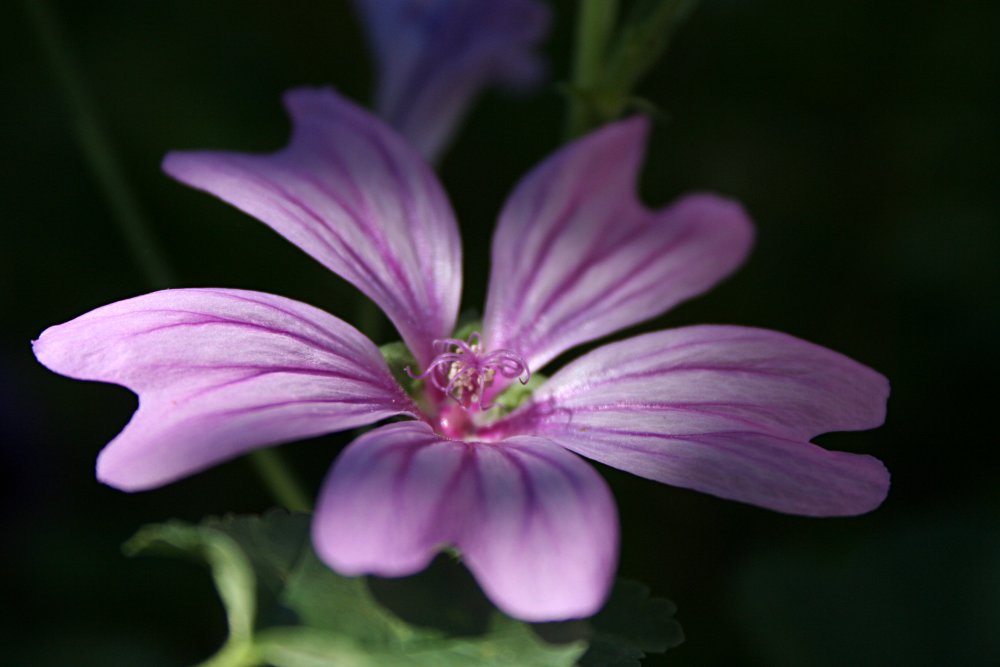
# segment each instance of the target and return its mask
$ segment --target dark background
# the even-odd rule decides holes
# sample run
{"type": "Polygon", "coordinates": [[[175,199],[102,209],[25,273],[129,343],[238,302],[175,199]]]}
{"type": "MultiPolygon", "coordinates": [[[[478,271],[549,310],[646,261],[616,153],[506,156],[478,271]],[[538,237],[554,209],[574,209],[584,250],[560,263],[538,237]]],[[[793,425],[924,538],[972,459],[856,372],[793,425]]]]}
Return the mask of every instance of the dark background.
{"type": "MultiPolygon", "coordinates": [[[[824,446],[876,454],[893,472],[893,488],[884,506],[866,517],[825,521],[788,517],[604,470],[619,501],[623,530],[620,572],[676,602],[688,641],[650,665],[1000,665],[1000,545],[996,431],[1000,278],[1000,163],[1000,2],[706,0],[638,91],[666,113],[653,134],[642,186],[646,202],[658,206],[693,188],[719,191],[743,201],[759,227],[757,247],[746,267],[716,290],[632,331],[706,322],[777,328],[841,351],[885,373],[894,383],[887,425],[873,432],[822,436],[824,446]]],[[[142,523],[228,512],[259,512],[272,504],[247,463],[235,461],[160,490],[128,496],[94,481],[93,460],[134,410],[134,396],[120,387],[74,382],[48,372],[34,361],[28,343],[47,326],[148,289],[76,144],[72,121],[21,3],[7,3],[0,26],[0,130],[3,134],[0,261],[0,402],[3,601],[10,618],[0,626],[0,663],[31,666],[183,665],[213,653],[225,633],[222,614],[205,571],[184,562],[124,558],[118,548],[142,523]]],[[[356,322],[361,303],[354,290],[259,223],[162,175],[158,164],[174,148],[276,149],[289,132],[278,96],[291,85],[332,83],[360,101],[370,98],[370,69],[359,27],[344,2],[64,0],[52,3],[131,183],[182,286],[223,286],[264,290],[299,299],[356,322]]],[[[566,104],[553,85],[521,101],[490,93],[482,99],[440,168],[460,220],[466,248],[465,307],[479,308],[484,294],[489,237],[499,206],[520,175],[560,143],[566,104]]],[[[287,457],[313,490],[349,434],[285,446],[287,457]]],[[[566,79],[574,3],[559,1],[548,48],[555,80],[566,79]]]]}

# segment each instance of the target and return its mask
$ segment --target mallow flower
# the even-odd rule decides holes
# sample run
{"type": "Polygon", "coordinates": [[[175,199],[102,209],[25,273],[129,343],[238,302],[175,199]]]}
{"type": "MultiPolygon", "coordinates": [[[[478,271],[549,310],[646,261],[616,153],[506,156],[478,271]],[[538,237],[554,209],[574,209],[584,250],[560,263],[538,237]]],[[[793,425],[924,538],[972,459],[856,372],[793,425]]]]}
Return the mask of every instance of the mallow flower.
{"type": "Polygon", "coordinates": [[[546,68],[536,49],[548,31],[550,20],[549,6],[539,0],[353,0],[366,31],[377,67],[375,107],[379,115],[400,132],[430,161],[434,161],[444,148],[476,96],[489,86],[499,86],[514,90],[527,88],[540,80],[546,68]]]}
{"type": "Polygon", "coordinates": [[[619,534],[615,505],[604,479],[581,456],[658,481],[787,513],[815,516],[855,515],[879,506],[890,485],[886,468],[873,457],[824,450],[809,440],[822,432],[876,428],[883,420],[888,388],[886,378],[843,355],[778,332],[737,326],[693,326],[630,337],[589,351],[538,383],[538,372],[563,352],[663,312],[717,283],[744,260],[752,241],[752,226],[739,204],[713,194],[691,194],[656,212],[641,205],[634,190],[649,123],[639,116],[613,123],[559,150],[527,175],[505,202],[493,240],[491,274],[481,331],[454,337],[462,281],[459,231],[447,198],[428,163],[392,128],[330,90],[296,89],[285,97],[295,127],[288,147],[268,156],[223,152],[180,152],[167,155],[164,170],[183,183],[205,190],[259,219],[373,299],[393,322],[414,360],[398,382],[377,346],[346,322],[313,307],[281,296],[235,289],[171,289],[112,303],[43,332],[33,347],[42,364],[69,377],[122,384],[139,394],[139,408],[127,426],[98,456],[97,477],[125,492],[156,488],[258,447],[389,421],[363,433],[343,451],[322,485],[311,526],[314,545],[321,558],[340,574],[398,576],[420,571],[443,547],[455,547],[486,593],[505,613],[532,622],[593,615],[605,601],[616,566],[619,534]],[[533,392],[515,391],[531,375],[533,392]]]}

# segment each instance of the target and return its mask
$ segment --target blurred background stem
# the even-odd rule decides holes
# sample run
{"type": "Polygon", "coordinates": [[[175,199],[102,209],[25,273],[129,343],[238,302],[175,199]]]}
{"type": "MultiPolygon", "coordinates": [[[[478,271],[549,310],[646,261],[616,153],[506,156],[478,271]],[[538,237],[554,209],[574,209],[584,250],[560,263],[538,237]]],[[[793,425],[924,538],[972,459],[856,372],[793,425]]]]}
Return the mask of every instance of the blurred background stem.
{"type": "Polygon", "coordinates": [[[615,26],[618,7],[618,0],[581,0],[577,15],[569,114],[567,129],[567,140],[581,135],[598,123],[593,102],[590,98],[601,78],[609,39],[615,26]]]}
{"type": "Polygon", "coordinates": [[[71,56],[60,27],[48,0],[25,0],[25,4],[50,69],[66,102],[76,137],[85,160],[113,212],[112,218],[122,234],[137,265],[152,288],[163,289],[176,283],[173,274],[153,238],[149,225],[127,183],[121,165],[99,120],[95,105],[71,56]]]}
{"type": "MultiPolygon", "coordinates": [[[[151,227],[128,183],[118,157],[100,121],[96,106],[73,59],[55,13],[47,0],[25,0],[24,4],[53,77],[65,100],[77,140],[84,158],[113,213],[112,218],[126,242],[130,252],[150,287],[157,290],[175,286],[177,282],[151,231],[151,227]]],[[[272,450],[258,450],[249,455],[250,462],[276,502],[293,511],[309,512],[312,504],[291,470],[278,453],[272,450]]]]}

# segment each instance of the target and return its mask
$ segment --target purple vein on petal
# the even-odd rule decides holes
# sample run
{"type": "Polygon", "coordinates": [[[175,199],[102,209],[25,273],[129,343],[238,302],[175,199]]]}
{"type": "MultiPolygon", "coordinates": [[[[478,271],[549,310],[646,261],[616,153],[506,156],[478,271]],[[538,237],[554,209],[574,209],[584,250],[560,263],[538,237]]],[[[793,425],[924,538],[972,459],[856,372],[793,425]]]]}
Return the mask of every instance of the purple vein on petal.
{"type": "Polygon", "coordinates": [[[125,429],[101,453],[98,463],[99,479],[126,491],[153,488],[256,448],[369,424],[396,415],[416,415],[416,408],[395,381],[376,347],[349,325],[313,307],[276,296],[239,290],[195,289],[158,292],[115,303],[46,330],[35,344],[36,355],[48,368],[75,378],[118,383],[140,394],[139,408],[125,429]]]}
{"type": "Polygon", "coordinates": [[[731,326],[700,326],[648,334],[604,346],[578,359],[553,375],[524,406],[492,426],[491,437],[505,438],[518,433],[536,433],[578,453],[645,477],[781,511],[819,516],[855,514],[871,510],[884,499],[890,481],[884,467],[873,457],[823,450],[808,440],[827,431],[872,429],[883,421],[888,388],[885,377],[837,353],[778,332],[731,326]]]}
{"type": "Polygon", "coordinates": [[[184,183],[207,191],[258,218],[333,271],[356,286],[384,310],[422,365],[433,357],[432,340],[450,335],[456,317],[461,286],[461,249],[454,217],[447,199],[430,168],[411,147],[382,122],[330,90],[297,89],[286,94],[285,102],[293,121],[292,139],[285,148],[268,156],[218,152],[173,153],[163,162],[166,171],[184,183]]]}
{"type": "Polygon", "coordinates": [[[517,350],[534,370],[571,347],[657,315],[681,301],[702,292],[734,269],[745,258],[753,234],[749,221],[738,204],[709,194],[691,195],[660,211],[646,210],[636,196],[636,182],[648,125],[642,118],[632,118],[608,126],[565,147],[526,176],[507,201],[494,236],[490,288],[484,320],[484,337],[489,346],[517,350]]]}

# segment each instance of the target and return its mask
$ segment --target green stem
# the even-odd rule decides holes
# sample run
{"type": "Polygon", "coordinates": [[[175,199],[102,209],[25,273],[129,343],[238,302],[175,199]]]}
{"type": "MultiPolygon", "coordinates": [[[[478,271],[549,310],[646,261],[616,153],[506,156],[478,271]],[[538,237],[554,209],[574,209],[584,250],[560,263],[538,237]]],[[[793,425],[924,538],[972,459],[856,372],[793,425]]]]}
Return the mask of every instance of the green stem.
{"type": "Polygon", "coordinates": [[[174,283],[172,273],[151,234],[150,227],[128,185],[122,167],[100,122],[96,107],[71,57],[59,25],[47,0],[25,0],[25,4],[53,75],[63,94],[75,126],[76,136],[84,157],[113,212],[113,218],[149,284],[155,289],[162,289],[174,283]]]}
{"type": "Polygon", "coordinates": [[[615,25],[618,7],[618,0],[580,0],[576,28],[576,38],[570,99],[569,117],[567,127],[567,138],[571,139],[584,133],[594,125],[596,116],[593,106],[592,96],[595,92],[595,85],[600,81],[607,50],[608,41],[615,25]]]}
{"type": "MultiPolygon", "coordinates": [[[[96,107],[73,60],[55,16],[47,0],[25,0],[25,5],[57,84],[62,92],[74,122],[76,135],[85,159],[112,210],[114,221],[151,287],[159,290],[176,284],[173,273],[150,232],[150,227],[128,183],[108,136],[101,125],[96,107]]],[[[307,497],[278,453],[266,449],[250,455],[253,465],[276,501],[293,511],[309,512],[311,507],[307,497]]]]}
{"type": "Polygon", "coordinates": [[[273,449],[263,449],[252,452],[249,456],[249,460],[269,490],[274,499],[290,511],[307,513],[311,511],[312,504],[291,469],[278,452],[273,449]]]}
{"type": "Polygon", "coordinates": [[[258,667],[265,664],[263,660],[258,653],[252,640],[245,640],[241,642],[229,641],[212,657],[196,666],[198,667],[258,667]]]}

